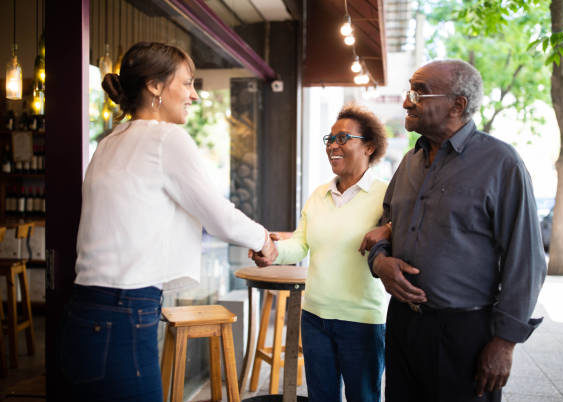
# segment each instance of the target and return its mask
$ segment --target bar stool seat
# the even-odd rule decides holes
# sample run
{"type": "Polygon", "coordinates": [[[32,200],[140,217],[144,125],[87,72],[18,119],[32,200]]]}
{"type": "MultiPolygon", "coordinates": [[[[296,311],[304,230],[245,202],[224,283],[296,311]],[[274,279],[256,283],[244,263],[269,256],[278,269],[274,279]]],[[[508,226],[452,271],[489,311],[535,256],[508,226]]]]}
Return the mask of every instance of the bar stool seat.
{"type": "MultiPolygon", "coordinates": [[[[271,366],[269,390],[269,394],[278,394],[280,372],[282,367],[284,367],[284,360],[281,355],[285,350],[285,346],[282,345],[282,335],[284,324],[287,301],[290,292],[286,290],[265,290],[264,293],[265,298],[260,319],[260,326],[253,367],[250,383],[249,391],[256,391],[258,386],[261,364],[263,361],[271,366]],[[276,297],[275,316],[273,344],[270,348],[265,346],[266,337],[274,296],[276,297]]],[[[301,341],[301,336],[299,336],[298,366],[297,375],[297,385],[302,385],[302,373],[304,362],[301,341]]]]}
{"type": "MultiPolygon", "coordinates": [[[[14,368],[18,368],[17,355],[18,350],[17,343],[17,333],[25,330],[26,336],[27,350],[29,355],[35,354],[35,340],[31,309],[31,305],[29,289],[29,284],[26,267],[26,260],[21,260],[7,259],[5,260],[0,260],[0,275],[5,277],[7,285],[7,318],[5,315],[2,306],[2,302],[0,297],[0,319],[7,319],[7,328],[9,344],[10,365],[14,368]],[[22,304],[23,320],[18,323],[17,304],[16,279],[19,279],[19,283],[22,299],[22,304]]],[[[16,237],[20,239],[26,239],[31,235],[33,224],[23,224],[17,226],[16,237]]]]}
{"type": "Polygon", "coordinates": [[[221,365],[220,358],[221,342],[223,347],[223,357],[226,376],[227,393],[229,402],[240,402],[236,369],[236,365],[232,333],[232,324],[237,320],[237,316],[221,305],[204,305],[202,306],[189,306],[162,308],[162,314],[167,322],[162,359],[161,370],[163,389],[163,400],[167,402],[170,386],[170,380],[172,380],[172,389],[171,402],[179,402],[183,401],[184,380],[188,339],[205,337],[209,338],[212,401],[218,401],[222,400],[221,381],[221,365]]]}

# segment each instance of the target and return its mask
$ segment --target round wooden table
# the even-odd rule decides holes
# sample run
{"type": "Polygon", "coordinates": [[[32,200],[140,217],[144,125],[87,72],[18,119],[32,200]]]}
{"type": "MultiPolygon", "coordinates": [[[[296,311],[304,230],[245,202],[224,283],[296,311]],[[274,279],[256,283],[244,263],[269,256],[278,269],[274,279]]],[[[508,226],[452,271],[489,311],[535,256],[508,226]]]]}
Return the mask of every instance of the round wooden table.
{"type": "Polygon", "coordinates": [[[286,339],[285,346],[283,396],[283,402],[293,402],[297,401],[296,389],[300,318],[301,310],[301,294],[305,287],[305,282],[307,275],[307,267],[279,265],[262,268],[256,267],[245,267],[234,272],[235,276],[246,280],[248,288],[249,300],[249,332],[246,351],[239,381],[239,391],[242,396],[250,371],[250,366],[254,360],[254,356],[256,344],[256,327],[255,312],[258,308],[258,297],[254,293],[253,288],[277,290],[289,290],[286,339]]]}

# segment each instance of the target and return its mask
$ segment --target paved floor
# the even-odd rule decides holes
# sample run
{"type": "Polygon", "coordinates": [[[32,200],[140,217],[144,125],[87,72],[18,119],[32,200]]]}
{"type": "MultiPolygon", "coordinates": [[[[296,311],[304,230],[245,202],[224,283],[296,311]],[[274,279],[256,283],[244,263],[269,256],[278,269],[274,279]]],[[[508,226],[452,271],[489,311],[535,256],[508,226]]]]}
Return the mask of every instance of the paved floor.
{"type": "MultiPolygon", "coordinates": [[[[515,349],[512,371],[509,381],[503,392],[503,402],[563,402],[563,276],[548,276],[539,298],[534,317],[543,316],[545,320],[525,343],[517,345],[515,349]]],[[[246,399],[252,396],[268,394],[269,380],[269,365],[263,364],[261,369],[260,384],[256,392],[246,392],[241,396],[246,399]]],[[[201,391],[191,398],[191,402],[210,400],[208,387],[204,386],[201,391]]],[[[298,388],[298,395],[307,395],[306,384],[298,388]]],[[[280,379],[280,393],[283,380],[283,374],[280,379]]]]}

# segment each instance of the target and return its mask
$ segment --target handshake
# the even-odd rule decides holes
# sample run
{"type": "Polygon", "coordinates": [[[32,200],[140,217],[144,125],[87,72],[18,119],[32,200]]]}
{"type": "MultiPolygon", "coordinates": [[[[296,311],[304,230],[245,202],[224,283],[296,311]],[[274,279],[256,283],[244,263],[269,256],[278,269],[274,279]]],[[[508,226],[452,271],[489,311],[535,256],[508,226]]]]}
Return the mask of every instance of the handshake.
{"type": "MultiPolygon", "coordinates": [[[[286,237],[279,233],[272,233],[266,232],[266,240],[262,249],[258,252],[251,250],[248,251],[248,257],[252,259],[258,267],[264,267],[272,265],[278,256],[278,252],[274,241],[280,240],[286,237]]],[[[291,236],[290,232],[288,236],[291,236]]]]}

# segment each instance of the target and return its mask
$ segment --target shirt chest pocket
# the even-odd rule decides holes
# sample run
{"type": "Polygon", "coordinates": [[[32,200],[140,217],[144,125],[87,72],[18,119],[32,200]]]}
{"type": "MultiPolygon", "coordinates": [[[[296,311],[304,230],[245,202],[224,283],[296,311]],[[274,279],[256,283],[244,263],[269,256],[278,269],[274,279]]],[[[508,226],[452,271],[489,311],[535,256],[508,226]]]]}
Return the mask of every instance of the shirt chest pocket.
{"type": "Polygon", "coordinates": [[[464,231],[487,235],[491,235],[491,222],[487,207],[486,193],[481,188],[457,184],[439,184],[437,189],[438,195],[434,208],[430,207],[427,217],[438,225],[452,229],[454,231],[464,231]]]}

